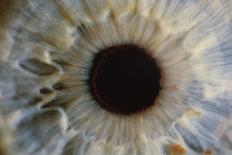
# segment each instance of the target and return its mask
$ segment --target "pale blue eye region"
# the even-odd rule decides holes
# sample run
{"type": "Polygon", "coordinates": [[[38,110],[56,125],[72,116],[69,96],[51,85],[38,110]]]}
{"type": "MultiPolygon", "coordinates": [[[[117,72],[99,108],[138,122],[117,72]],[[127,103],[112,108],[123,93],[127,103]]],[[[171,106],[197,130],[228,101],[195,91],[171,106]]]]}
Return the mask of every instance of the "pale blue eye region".
{"type": "MultiPolygon", "coordinates": [[[[15,154],[28,155],[32,154],[39,155],[47,155],[52,154],[61,155],[105,155],[109,154],[122,155],[142,154],[147,155],[173,155],[176,150],[179,154],[194,155],[203,155],[207,149],[211,150],[213,155],[231,155],[232,149],[231,131],[232,103],[232,23],[231,0],[112,0],[29,0],[17,6],[8,29],[0,32],[7,32],[6,42],[0,39],[0,60],[4,59],[4,63],[0,62],[0,110],[1,116],[14,134],[9,135],[19,147],[15,154]],[[159,97],[159,103],[143,115],[129,118],[118,117],[101,109],[88,93],[85,81],[90,63],[92,63],[90,57],[101,48],[125,42],[133,42],[152,49],[150,54],[162,65],[167,80],[163,85],[164,90],[159,97]],[[47,95],[39,93],[42,88],[53,89],[53,93],[47,95]],[[63,88],[57,90],[52,87],[59,82],[63,88]],[[174,144],[174,149],[160,150],[174,144]],[[147,11],[152,8],[151,12],[147,11]]],[[[2,140],[0,136],[0,146],[2,140]]]]}
{"type": "Polygon", "coordinates": [[[191,97],[188,98],[186,104],[199,107],[207,111],[209,111],[223,116],[227,118],[231,117],[232,109],[230,92],[227,93],[222,95],[223,96],[219,96],[213,100],[206,100],[203,94],[203,92],[201,82],[194,81],[189,87],[188,90],[188,94],[191,94],[191,97]]]}

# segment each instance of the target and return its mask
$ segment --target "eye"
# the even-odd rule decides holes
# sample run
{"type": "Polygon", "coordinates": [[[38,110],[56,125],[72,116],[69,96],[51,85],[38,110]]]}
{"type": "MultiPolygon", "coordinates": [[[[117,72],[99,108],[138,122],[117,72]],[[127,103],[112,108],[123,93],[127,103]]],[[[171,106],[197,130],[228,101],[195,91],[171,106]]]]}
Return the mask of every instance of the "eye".
{"type": "Polygon", "coordinates": [[[129,0],[33,0],[21,2],[3,2],[1,10],[5,12],[0,20],[1,24],[0,55],[0,154],[11,154],[36,155],[48,154],[63,155],[90,155],[94,154],[105,155],[109,154],[124,155],[140,154],[149,155],[182,155],[186,154],[201,155],[228,155],[232,153],[231,122],[231,67],[231,3],[226,1],[188,0],[143,0],[139,1],[129,0]]]}

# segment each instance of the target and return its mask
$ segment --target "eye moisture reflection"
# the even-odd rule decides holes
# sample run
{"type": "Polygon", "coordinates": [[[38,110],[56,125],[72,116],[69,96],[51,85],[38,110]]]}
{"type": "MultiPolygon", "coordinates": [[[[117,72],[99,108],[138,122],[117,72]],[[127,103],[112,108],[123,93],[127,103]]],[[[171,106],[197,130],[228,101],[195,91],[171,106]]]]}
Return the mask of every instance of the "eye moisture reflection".
{"type": "Polygon", "coordinates": [[[114,113],[123,114],[130,114],[142,111],[151,106],[155,103],[155,100],[158,95],[161,88],[160,85],[160,79],[161,77],[160,70],[154,59],[150,56],[144,48],[131,44],[127,44],[123,45],[118,45],[103,49],[99,53],[95,55],[92,68],[90,72],[89,77],[88,83],[90,87],[90,90],[99,105],[103,108],[114,113]]]}

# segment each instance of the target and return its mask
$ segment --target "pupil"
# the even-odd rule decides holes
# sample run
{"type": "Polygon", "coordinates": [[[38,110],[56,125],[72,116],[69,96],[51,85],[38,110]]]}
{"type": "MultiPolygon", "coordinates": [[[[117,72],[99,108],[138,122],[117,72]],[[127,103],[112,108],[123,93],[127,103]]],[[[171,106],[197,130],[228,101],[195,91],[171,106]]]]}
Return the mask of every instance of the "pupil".
{"type": "Polygon", "coordinates": [[[99,105],[99,106],[108,111],[119,114],[131,114],[143,111],[145,109],[153,105],[157,96],[159,95],[160,88],[160,81],[161,75],[160,70],[155,61],[147,52],[144,48],[131,44],[124,45],[118,45],[106,48],[100,51],[94,56],[92,68],[90,69],[88,83],[90,90],[90,92],[99,105]]]}

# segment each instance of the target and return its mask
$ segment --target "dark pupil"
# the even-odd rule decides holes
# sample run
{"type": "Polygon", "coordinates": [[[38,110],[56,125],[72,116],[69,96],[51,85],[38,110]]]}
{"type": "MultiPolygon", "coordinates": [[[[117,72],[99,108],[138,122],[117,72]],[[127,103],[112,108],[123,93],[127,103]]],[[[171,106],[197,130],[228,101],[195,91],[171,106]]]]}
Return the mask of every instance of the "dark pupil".
{"type": "Polygon", "coordinates": [[[119,45],[110,47],[102,50],[96,54],[93,60],[93,65],[90,71],[88,83],[91,93],[99,105],[106,110],[114,113],[121,114],[130,114],[139,112],[153,105],[156,97],[158,96],[160,89],[160,79],[161,77],[159,68],[155,61],[152,57],[148,55],[145,49],[135,45],[130,44],[126,45],[119,45]]]}

